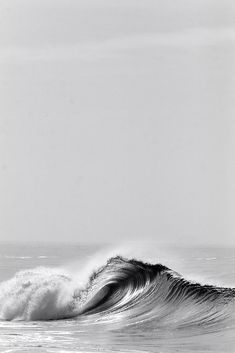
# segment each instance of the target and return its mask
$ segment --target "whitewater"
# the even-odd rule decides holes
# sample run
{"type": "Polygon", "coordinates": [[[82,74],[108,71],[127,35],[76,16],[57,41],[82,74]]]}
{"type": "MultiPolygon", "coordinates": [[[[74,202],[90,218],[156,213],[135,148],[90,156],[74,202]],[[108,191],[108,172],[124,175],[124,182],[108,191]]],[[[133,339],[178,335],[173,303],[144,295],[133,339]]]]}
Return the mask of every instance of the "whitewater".
{"type": "Polygon", "coordinates": [[[156,247],[139,251],[137,246],[128,251],[121,249],[106,250],[96,247],[80,245],[73,246],[23,245],[2,244],[0,256],[0,352],[7,352],[172,352],[235,352],[235,292],[234,285],[235,275],[234,266],[235,258],[234,249],[202,248],[195,249],[177,248],[160,250],[156,247]]]}

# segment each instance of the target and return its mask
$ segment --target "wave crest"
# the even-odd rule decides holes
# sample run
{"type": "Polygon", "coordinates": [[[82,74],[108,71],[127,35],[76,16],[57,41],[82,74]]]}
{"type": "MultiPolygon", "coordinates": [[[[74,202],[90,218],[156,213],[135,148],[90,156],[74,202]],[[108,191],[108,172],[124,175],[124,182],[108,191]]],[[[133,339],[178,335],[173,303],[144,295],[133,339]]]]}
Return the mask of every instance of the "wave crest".
{"type": "Polygon", "coordinates": [[[120,322],[124,325],[134,324],[148,321],[157,326],[167,326],[182,327],[200,325],[214,325],[226,320],[231,320],[231,314],[234,310],[235,289],[203,285],[185,280],[182,276],[161,264],[148,264],[140,261],[125,259],[119,255],[108,260],[106,264],[91,275],[85,288],[80,288],[72,276],[57,270],[41,268],[28,271],[21,271],[10,280],[0,284],[0,319],[5,320],[49,320],[75,318],[97,323],[115,323],[120,322]]]}

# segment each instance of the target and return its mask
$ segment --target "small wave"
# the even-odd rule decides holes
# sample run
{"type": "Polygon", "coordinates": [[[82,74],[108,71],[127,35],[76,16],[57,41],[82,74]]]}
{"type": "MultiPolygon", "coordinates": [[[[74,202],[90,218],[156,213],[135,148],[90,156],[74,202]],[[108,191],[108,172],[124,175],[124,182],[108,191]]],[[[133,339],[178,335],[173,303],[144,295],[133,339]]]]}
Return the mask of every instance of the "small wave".
{"type": "Polygon", "coordinates": [[[0,255],[0,256],[5,258],[8,259],[23,259],[21,260],[27,259],[31,259],[35,258],[40,259],[55,258],[58,256],[53,255],[49,256],[43,255],[35,256],[37,257],[32,256],[24,255],[26,256],[21,255],[23,256],[7,255],[0,255]]]}
{"type": "Polygon", "coordinates": [[[156,327],[172,327],[213,326],[226,320],[233,320],[235,289],[219,287],[191,282],[185,279],[180,275],[162,264],[149,264],[132,259],[130,260],[117,256],[109,259],[106,264],[98,269],[89,277],[86,285],[82,287],[72,275],[61,270],[51,269],[41,267],[36,269],[18,272],[13,278],[0,284],[0,319],[5,320],[45,320],[68,319],[83,319],[90,323],[115,323],[122,322],[122,325],[139,324],[150,321],[156,327]]]}
{"type": "Polygon", "coordinates": [[[9,255],[5,255],[2,257],[9,259],[24,259],[22,260],[26,259],[30,259],[33,257],[31,256],[17,256],[9,255]]]}

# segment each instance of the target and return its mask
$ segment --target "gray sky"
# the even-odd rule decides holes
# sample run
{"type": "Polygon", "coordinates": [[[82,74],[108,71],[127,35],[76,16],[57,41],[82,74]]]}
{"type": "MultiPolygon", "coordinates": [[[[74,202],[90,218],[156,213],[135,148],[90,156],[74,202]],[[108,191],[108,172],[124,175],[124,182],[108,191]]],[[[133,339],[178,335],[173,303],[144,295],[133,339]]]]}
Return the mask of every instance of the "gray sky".
{"type": "Polygon", "coordinates": [[[98,0],[1,0],[0,5],[0,235],[0,240],[102,241],[143,239],[169,243],[235,244],[235,221],[235,165],[234,161],[235,111],[234,91],[235,87],[235,2],[210,0],[98,0]]]}

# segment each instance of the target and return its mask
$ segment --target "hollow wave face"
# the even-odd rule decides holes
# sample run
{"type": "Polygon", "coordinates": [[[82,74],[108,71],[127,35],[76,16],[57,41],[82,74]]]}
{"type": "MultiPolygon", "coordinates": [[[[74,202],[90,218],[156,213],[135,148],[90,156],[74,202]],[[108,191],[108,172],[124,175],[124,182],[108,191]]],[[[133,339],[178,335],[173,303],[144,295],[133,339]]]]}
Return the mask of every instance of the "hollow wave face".
{"type": "Polygon", "coordinates": [[[135,260],[129,260],[118,256],[109,259],[106,264],[91,275],[85,287],[79,286],[74,278],[70,275],[58,270],[39,268],[32,270],[19,272],[11,279],[0,284],[0,320],[42,320],[77,319],[89,323],[121,323],[122,326],[135,324],[148,323],[156,327],[170,327],[179,328],[184,327],[207,326],[214,327],[225,323],[234,325],[235,289],[218,287],[189,282],[175,272],[161,264],[152,265],[135,260]]]}

